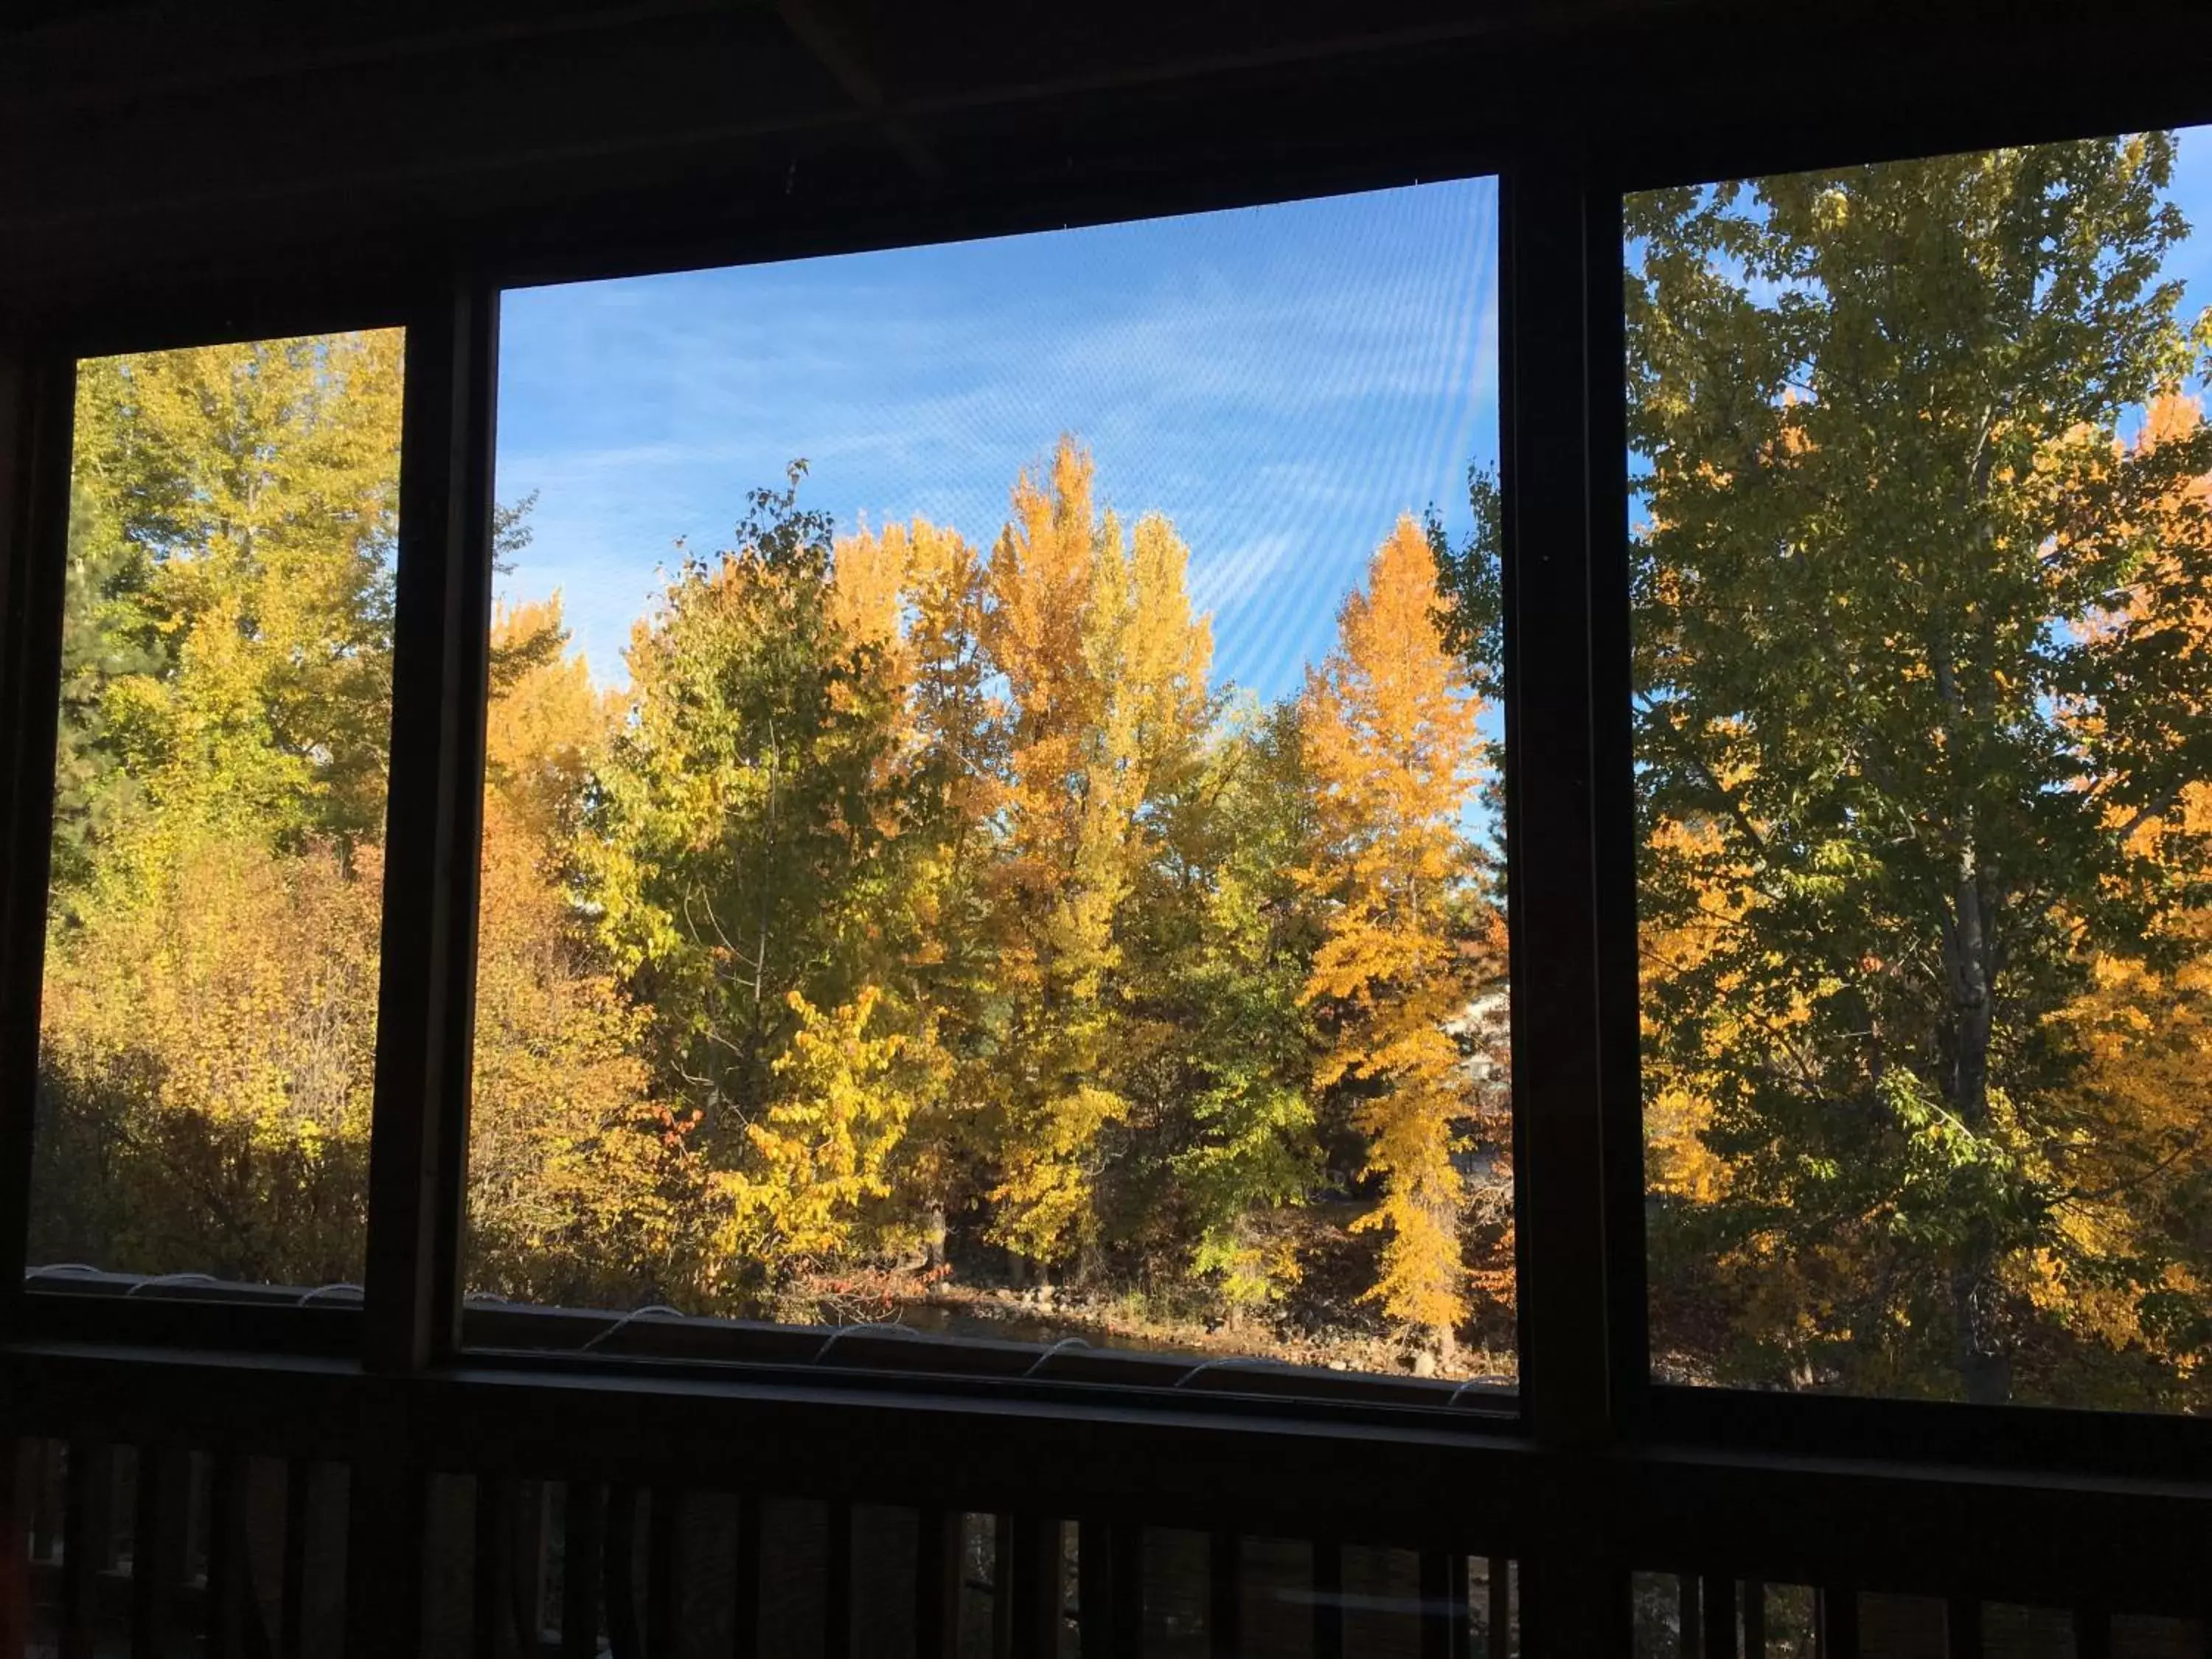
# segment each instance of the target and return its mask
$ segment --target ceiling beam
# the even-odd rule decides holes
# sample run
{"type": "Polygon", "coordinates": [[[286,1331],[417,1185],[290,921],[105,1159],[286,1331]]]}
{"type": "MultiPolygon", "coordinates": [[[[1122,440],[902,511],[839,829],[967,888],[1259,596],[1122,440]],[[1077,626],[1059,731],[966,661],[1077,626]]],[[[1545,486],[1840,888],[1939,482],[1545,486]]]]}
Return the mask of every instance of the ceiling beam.
{"type": "Polygon", "coordinates": [[[941,162],[909,122],[892,109],[881,85],[850,46],[827,9],[829,0],[778,0],[778,11],[794,40],[828,72],[856,107],[866,113],[919,179],[932,186],[943,181],[945,171],[941,162]]]}

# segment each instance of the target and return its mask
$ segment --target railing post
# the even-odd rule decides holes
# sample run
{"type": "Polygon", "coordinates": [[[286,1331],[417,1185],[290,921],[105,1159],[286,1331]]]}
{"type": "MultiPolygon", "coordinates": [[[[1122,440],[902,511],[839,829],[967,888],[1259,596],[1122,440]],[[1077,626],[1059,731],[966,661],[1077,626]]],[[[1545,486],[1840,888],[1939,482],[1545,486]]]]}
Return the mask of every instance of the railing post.
{"type": "Polygon", "coordinates": [[[1236,1659],[1244,1650],[1241,1629],[1244,1565],[1243,1540],[1234,1531],[1218,1531],[1210,1535],[1208,1553],[1208,1602],[1206,1625],[1209,1650],[1213,1659],[1236,1659]]]}
{"type": "MultiPolygon", "coordinates": [[[[963,1576],[963,1548],[964,1518],[960,1513],[925,1507],[917,1514],[915,1563],[915,1650],[916,1659],[952,1659],[958,1648],[958,1616],[963,1576]]],[[[1096,1649],[1086,1649],[1085,1659],[1093,1659],[1096,1649]]]]}
{"type": "Polygon", "coordinates": [[[1344,1659],[1343,1550],[1334,1539],[1316,1539],[1312,1544],[1313,1626],[1310,1649],[1316,1659],[1344,1659]]]}

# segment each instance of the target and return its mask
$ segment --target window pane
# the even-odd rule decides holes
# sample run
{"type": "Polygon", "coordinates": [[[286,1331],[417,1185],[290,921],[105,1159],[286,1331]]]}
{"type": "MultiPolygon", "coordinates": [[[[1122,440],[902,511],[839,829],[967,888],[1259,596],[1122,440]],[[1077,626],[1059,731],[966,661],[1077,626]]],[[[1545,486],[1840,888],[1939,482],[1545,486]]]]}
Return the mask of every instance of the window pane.
{"type": "Polygon", "coordinates": [[[1629,200],[1628,283],[1645,1087],[1655,1364],[1670,1379],[1996,1401],[2201,1410],[2212,1320],[2212,841],[2211,432],[2202,414],[2207,260],[2190,227],[2212,205],[2205,133],[2091,140],[1655,192],[1629,200]]]}
{"type": "Polygon", "coordinates": [[[78,369],[52,868],[43,1001],[31,1261],[313,1286],[359,1277],[374,1051],[404,337],[390,331],[214,346],[84,362],[78,369]]]}
{"type": "Polygon", "coordinates": [[[1482,182],[1027,238],[510,294],[504,303],[498,466],[502,545],[494,647],[472,1138],[471,1289],[519,1299],[825,1323],[890,1319],[923,1329],[1459,1376],[1509,1374],[1512,1332],[1494,549],[1494,190],[1482,182]]]}

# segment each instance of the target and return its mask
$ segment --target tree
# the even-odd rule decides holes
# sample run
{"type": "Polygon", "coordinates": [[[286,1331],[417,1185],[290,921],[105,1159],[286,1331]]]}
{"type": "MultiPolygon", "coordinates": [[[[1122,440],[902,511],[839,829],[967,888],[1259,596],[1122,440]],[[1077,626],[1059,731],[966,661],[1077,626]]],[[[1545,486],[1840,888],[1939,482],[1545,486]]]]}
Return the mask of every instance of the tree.
{"type": "Polygon", "coordinates": [[[1158,805],[1154,854],[1139,869],[1122,924],[1126,992],[1123,1089],[1132,1105],[1126,1151],[1113,1162],[1106,1201],[1115,1232],[1166,1257],[1169,1269],[1213,1281],[1233,1310],[1273,1301],[1301,1271],[1290,1237],[1267,1230],[1267,1217],[1304,1200],[1321,1174],[1310,1084],[1316,1058],[1312,1019],[1299,1001],[1316,941],[1315,916],[1296,875],[1314,832],[1295,705],[1265,710],[1249,707],[1213,734],[1198,763],[1158,805]]]}
{"type": "Polygon", "coordinates": [[[471,1287],[518,1297],[592,1305],[691,1297],[705,1262],[699,1224],[700,1176],[685,1144],[690,1122],[653,1097],[643,1048],[646,1017],[624,997],[573,890],[589,781],[614,734],[613,708],[569,642],[558,599],[502,608],[494,619],[475,995],[473,1077],[468,1168],[469,1278],[471,1287]]]}
{"type": "Polygon", "coordinates": [[[373,1043],[399,416],[400,337],[368,333],[92,360],[79,373],[57,799],[57,872],[41,1013],[39,1250],[159,1272],[185,1268],[318,1282],[357,1273],[373,1043]]]}
{"type": "Polygon", "coordinates": [[[2177,805],[2212,751],[2198,669],[2162,652],[2172,617],[2128,611],[2122,599],[2148,571],[2167,590],[2201,591],[2209,550],[2203,524],[2156,510],[2212,461],[2203,434],[2132,448],[2115,442],[2128,414],[2187,370],[2189,351],[2160,262],[2186,229],[2166,202],[2172,138],[2154,134],[1838,170],[1632,198],[1630,430],[1650,520],[1637,540],[1638,755],[1647,831],[1640,904],[1647,928],[1701,934],[1698,949],[1649,981],[1648,1079],[1704,1105],[1703,1139],[1728,1171],[1706,1219],[1749,1279],[1800,1287],[1743,1311],[1744,1364],[1759,1374],[2005,1399],[2038,1304],[2032,1267],[2063,1234],[2076,1144],[2062,1104],[2079,1085],[2083,1053],[2057,1016],[2082,994],[2096,954],[2130,950],[2182,895],[2175,871],[2203,868],[2177,805]]]}
{"type": "Polygon", "coordinates": [[[994,824],[1006,794],[1006,712],[994,691],[984,638],[989,598],[983,560],[958,533],[919,520],[837,542],[832,599],[842,627],[872,647],[888,696],[900,710],[897,738],[885,766],[894,769],[906,878],[892,943],[930,1033],[935,1085],[919,1095],[896,1159],[895,1186],[913,1212],[930,1266],[944,1264],[950,1212],[975,1200],[988,1183],[985,1124],[1004,1018],[993,877],[999,848],[994,824]]]}
{"type": "Polygon", "coordinates": [[[783,1085],[772,1103],[745,1126],[750,1157],[717,1182],[728,1198],[729,1220],[724,1255],[774,1264],[837,1258],[852,1249],[855,1220],[871,1204],[893,1196],[893,1163],[919,1096],[939,1082],[944,1063],[926,1030],[918,1041],[899,1031],[869,1034],[881,993],[872,984],[835,1011],[817,1011],[795,989],[787,996],[797,1025],[774,1066],[783,1085]]]}
{"type": "Polygon", "coordinates": [[[387,332],[253,343],[90,361],[80,371],[76,472],[81,499],[85,602],[107,619],[106,635],[139,658],[82,694],[96,713],[102,750],[155,809],[219,814],[243,832],[298,840],[322,834],[345,846],[380,836],[389,725],[392,555],[396,530],[402,336],[387,332]]]}
{"type": "Polygon", "coordinates": [[[320,1284],[359,1278],[374,1046],[380,858],[372,847],[344,863],[325,844],[284,854],[185,819],[144,830],[128,856],[105,864],[84,893],[69,934],[50,951],[43,993],[34,1255],[154,1273],[188,1269],[256,1282],[320,1284]]]}
{"type": "Polygon", "coordinates": [[[52,881],[64,893],[82,886],[94,873],[99,845],[122,834],[142,800],[108,725],[106,704],[110,687],[118,682],[162,678],[171,669],[167,640],[147,592],[155,568],[149,551],[125,537],[113,518],[120,504],[79,481],[73,483],[61,651],[61,687],[57,749],[52,881]]]}
{"type": "MultiPolygon", "coordinates": [[[[729,1213],[757,1186],[761,1127],[813,1073],[783,1063],[809,1009],[854,1010],[872,987],[908,1030],[913,1000],[896,996],[897,952],[886,947],[902,913],[907,868],[894,784],[901,709],[874,641],[850,638],[838,623],[829,520],[795,504],[803,465],[794,465],[787,489],[757,492],[737,549],[710,561],[687,557],[652,616],[637,625],[628,657],[633,688],[628,716],[598,769],[591,834],[581,849],[606,945],[633,998],[646,1009],[656,1095],[688,1121],[728,1240],[738,1237],[729,1213]]],[[[739,1301],[773,1291],[786,1258],[726,1259],[711,1265],[710,1278],[739,1301]]]]}
{"type": "MultiPolygon", "coordinates": [[[[2187,1409],[2201,1402],[2203,1366],[2212,1353],[2212,872],[2203,861],[2212,835],[2212,787],[2185,757],[2169,768],[2175,702],[2200,720],[2212,696],[2212,569],[2201,556],[2212,480],[2196,477],[2176,486],[2148,514],[2156,546],[2118,603],[2085,629],[2097,647],[2104,692],[2069,709],[2068,719],[2098,749],[2135,723],[2110,720],[2108,709],[2140,702],[2147,684],[2169,715],[2149,731],[2141,757],[2102,768],[2106,789],[2124,777],[2162,805],[2154,815],[2128,799],[2106,801],[2106,823],[2127,836],[2129,857],[2155,875],[2160,891],[2136,939],[2099,939],[2081,994],[2052,1021],[2081,1057],[2074,1081],[2051,1103],[2054,1126],[2066,1146],[2051,1238],[2025,1273],[2043,1322],[2069,1340],[2042,1342],[2034,1363],[2054,1376],[2053,1393],[2187,1409]]],[[[2195,400],[2170,395],[2153,400],[2133,447],[2137,450],[2197,440],[2203,419],[2195,400]]]]}
{"type": "Polygon", "coordinates": [[[1011,695],[1003,836],[994,904],[1005,924],[1000,975],[1010,998],[995,1085],[998,1109],[993,1231],[1001,1242],[1043,1264],[1062,1261],[1094,1233],[1093,1190],[1106,1127],[1124,1116],[1128,1103],[1114,1085],[1115,1005],[1109,977],[1121,959],[1115,927],[1149,833],[1142,817],[1152,793],[1193,762],[1205,714],[1210,629],[1190,614],[1183,579],[1188,552],[1164,519],[1147,515],[1127,539],[1114,514],[1093,515],[1091,459],[1065,438],[1054,455],[1048,490],[1024,475],[1013,491],[1014,518],[1000,536],[990,561],[987,647],[1011,695]]]}
{"type": "Polygon", "coordinates": [[[1358,1092],[1356,1120],[1368,1140],[1367,1174],[1381,1182],[1380,1204],[1357,1224],[1386,1232],[1379,1279],[1370,1294],[1392,1316],[1443,1342],[1468,1312],[1460,1230],[1465,1188],[1451,1156],[1472,1109],[1473,1084],[1451,1030],[1503,966],[1471,888],[1462,817],[1481,775],[1478,709],[1463,665],[1446,649],[1438,621],[1437,564],[1427,534],[1407,516],[1377,550],[1364,586],[1343,605],[1335,652],[1309,678],[1301,713],[1304,753],[1316,790],[1317,844],[1302,878],[1323,902],[1323,932],[1302,996],[1322,1017],[1328,1041],[1315,1080],[1323,1089],[1346,1083],[1358,1092]]]}
{"type": "Polygon", "coordinates": [[[569,636],[558,592],[547,600],[498,606],[490,634],[491,672],[486,733],[487,799],[495,798],[532,841],[537,856],[549,871],[566,870],[573,861],[572,844],[581,830],[591,781],[616,733],[617,701],[597,688],[584,657],[568,653],[569,636]]]}

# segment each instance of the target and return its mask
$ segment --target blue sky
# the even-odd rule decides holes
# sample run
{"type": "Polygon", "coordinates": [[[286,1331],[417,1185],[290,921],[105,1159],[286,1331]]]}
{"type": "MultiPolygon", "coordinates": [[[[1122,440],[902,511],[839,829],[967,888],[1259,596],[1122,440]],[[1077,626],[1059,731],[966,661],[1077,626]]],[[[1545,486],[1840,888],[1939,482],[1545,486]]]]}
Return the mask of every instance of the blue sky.
{"type": "Polygon", "coordinates": [[[1215,618],[1215,677],[1280,696],[1330,647],[1337,607],[1400,513],[1436,505],[1456,533],[1466,527],[1466,467],[1496,453],[1496,197],[1492,181],[1478,180],[1137,223],[806,261],[510,292],[503,302],[496,489],[502,501],[538,491],[534,537],[501,592],[525,599],[561,589],[577,641],[603,684],[623,684],[621,650],[682,538],[702,552],[726,545],[750,487],[779,482],[790,458],[811,462],[801,500],[831,512],[842,529],[923,515],[987,548],[1005,520],[1013,479],[1071,430],[1094,452],[1102,499],[1129,517],[1156,508],[1173,520],[1190,548],[1193,598],[1215,618]]]}
{"type": "Polygon", "coordinates": [[[2185,283],[2181,313],[2191,319],[2212,305],[2212,126],[2185,130],[2180,135],[2171,196],[2181,208],[2192,232],[2188,240],[2169,257],[2167,270],[2185,283]]]}
{"type": "MultiPolygon", "coordinates": [[[[987,547],[1005,520],[1009,485],[1066,429],[1092,447],[1103,500],[1126,513],[1165,512],[1191,546],[1194,598],[1215,620],[1215,676],[1279,697],[1330,647],[1338,605],[1399,513],[1437,505],[1456,536],[1466,528],[1465,468],[1496,453],[1496,195],[1492,181],[1477,180],[1136,223],[814,260],[510,292],[503,305],[497,489],[506,501],[538,490],[534,541],[501,589],[517,598],[562,590],[577,640],[603,684],[623,684],[622,648],[683,539],[702,552],[726,545],[749,488],[779,481],[790,458],[810,459],[805,499],[848,527],[922,514],[987,547]]],[[[2184,134],[2173,193],[2197,233],[2171,259],[2190,316],[2212,303],[2212,128],[2184,134]]]]}

